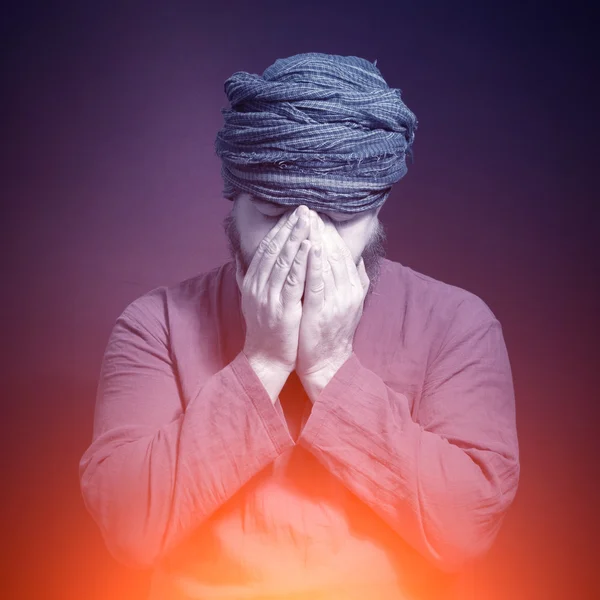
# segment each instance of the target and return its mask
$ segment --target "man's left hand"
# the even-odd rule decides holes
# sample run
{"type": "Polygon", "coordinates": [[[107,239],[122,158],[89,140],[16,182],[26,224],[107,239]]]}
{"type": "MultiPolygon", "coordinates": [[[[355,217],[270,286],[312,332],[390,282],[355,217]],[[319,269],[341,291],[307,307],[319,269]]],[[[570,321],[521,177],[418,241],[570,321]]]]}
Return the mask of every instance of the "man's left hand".
{"type": "Polygon", "coordinates": [[[296,372],[301,380],[322,381],[322,388],[353,353],[353,338],[361,317],[365,298],[370,283],[362,257],[357,269],[349,249],[331,222],[325,222],[315,213],[311,211],[311,245],[306,276],[302,316],[300,324],[296,372]],[[315,245],[321,248],[320,257],[315,251],[315,245]]]}

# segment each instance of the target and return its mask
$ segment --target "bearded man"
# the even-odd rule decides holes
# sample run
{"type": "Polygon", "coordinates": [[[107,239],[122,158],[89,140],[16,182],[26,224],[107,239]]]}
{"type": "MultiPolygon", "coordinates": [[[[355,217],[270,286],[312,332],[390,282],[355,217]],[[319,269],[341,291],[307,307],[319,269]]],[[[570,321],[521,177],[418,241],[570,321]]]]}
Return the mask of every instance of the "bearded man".
{"type": "Polygon", "coordinates": [[[93,439],[80,462],[81,489],[87,507],[99,525],[110,553],[126,565],[153,568],[149,600],[284,599],[309,600],[468,598],[458,575],[491,548],[520,481],[512,374],[500,323],[484,301],[470,292],[428,277],[384,256],[385,234],[378,215],[394,184],[404,176],[418,122],[396,89],[390,89],[374,64],[358,57],[308,53],[278,60],[260,76],[238,71],[224,83],[231,106],[214,147],[222,162],[225,198],[234,202],[224,224],[232,260],[174,286],[156,288],[131,303],[117,319],[106,348],[97,395],[93,439]]]}

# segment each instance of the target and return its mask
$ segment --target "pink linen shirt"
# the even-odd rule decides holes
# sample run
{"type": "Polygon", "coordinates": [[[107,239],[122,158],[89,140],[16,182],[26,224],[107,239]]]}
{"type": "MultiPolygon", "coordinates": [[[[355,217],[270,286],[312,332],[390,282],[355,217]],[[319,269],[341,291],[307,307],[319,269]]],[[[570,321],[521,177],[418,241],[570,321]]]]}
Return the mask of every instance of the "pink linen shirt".
{"type": "Polygon", "coordinates": [[[105,351],[97,394],[92,442],[79,463],[82,497],[114,558],[130,566],[153,569],[148,600],[283,600],[431,600],[468,598],[460,576],[489,549],[516,494],[519,478],[519,456],[511,369],[500,323],[482,299],[465,290],[439,281],[384,258],[380,278],[367,302],[354,339],[354,351],[312,405],[294,371],[274,405],[242,352],[245,330],[233,261],[172,286],[156,288],[133,301],[116,320],[105,351]]]}

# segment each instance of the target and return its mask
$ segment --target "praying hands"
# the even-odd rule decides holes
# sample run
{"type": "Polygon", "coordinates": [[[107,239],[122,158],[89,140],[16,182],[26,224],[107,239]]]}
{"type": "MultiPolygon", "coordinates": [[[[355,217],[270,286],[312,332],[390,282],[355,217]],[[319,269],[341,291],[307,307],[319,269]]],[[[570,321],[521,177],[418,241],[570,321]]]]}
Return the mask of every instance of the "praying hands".
{"type": "Polygon", "coordinates": [[[246,324],[246,337],[243,351],[274,401],[290,373],[295,369],[312,401],[352,353],[352,343],[355,331],[360,319],[369,283],[362,258],[357,269],[349,250],[332,223],[323,221],[317,213],[301,206],[288,216],[284,215],[259,244],[244,278],[238,268],[236,276],[242,295],[242,310],[246,324]]]}
{"type": "Polygon", "coordinates": [[[370,282],[366,273],[362,257],[357,268],[350,251],[333,225],[328,219],[324,222],[314,211],[312,215],[310,240],[314,250],[310,252],[305,283],[304,301],[300,329],[296,371],[312,401],[353,352],[353,338],[362,314],[364,302],[370,282]]]}

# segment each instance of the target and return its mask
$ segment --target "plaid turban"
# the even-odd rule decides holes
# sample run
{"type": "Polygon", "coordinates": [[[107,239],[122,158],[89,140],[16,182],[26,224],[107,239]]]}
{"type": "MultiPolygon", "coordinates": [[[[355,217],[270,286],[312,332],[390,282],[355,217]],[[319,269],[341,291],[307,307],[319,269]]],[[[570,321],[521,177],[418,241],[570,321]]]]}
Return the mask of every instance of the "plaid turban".
{"type": "Polygon", "coordinates": [[[221,173],[224,183],[223,195],[232,201],[242,191],[260,199],[285,206],[303,204],[313,209],[355,213],[383,205],[391,190],[391,186],[407,173],[406,154],[412,158],[411,150],[418,121],[401,99],[401,90],[389,87],[374,63],[355,56],[342,56],[319,53],[305,53],[275,61],[261,76],[237,71],[223,85],[232,108],[223,108],[224,125],[217,135],[214,148],[222,163],[221,173]]]}

